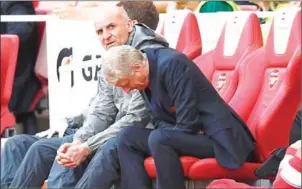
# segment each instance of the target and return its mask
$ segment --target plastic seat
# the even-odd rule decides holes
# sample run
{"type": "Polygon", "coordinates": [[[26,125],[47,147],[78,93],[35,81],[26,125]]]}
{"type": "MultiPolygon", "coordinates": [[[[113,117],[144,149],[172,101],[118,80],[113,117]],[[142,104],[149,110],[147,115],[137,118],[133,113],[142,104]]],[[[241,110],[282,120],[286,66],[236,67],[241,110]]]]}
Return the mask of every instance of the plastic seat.
{"type": "Polygon", "coordinates": [[[186,10],[176,10],[170,12],[165,15],[165,19],[163,25],[161,34],[164,36],[169,43],[170,47],[175,49],[178,51],[183,53],[188,56],[192,60],[201,54],[202,50],[201,43],[201,39],[198,24],[196,17],[192,11],[186,10]]]}
{"type": "Polygon", "coordinates": [[[260,25],[259,20],[256,14],[247,12],[238,12],[234,13],[224,13],[217,18],[225,17],[225,24],[220,35],[216,48],[198,57],[194,61],[219,93],[223,99],[227,102],[231,99],[235,92],[237,88],[238,82],[238,69],[244,58],[252,52],[258,48],[262,47],[263,43],[260,25]]]}
{"type": "Polygon", "coordinates": [[[254,52],[245,59],[249,62],[246,66],[243,76],[239,83],[237,91],[229,104],[236,110],[236,106],[248,99],[251,101],[250,95],[258,91],[259,94],[252,109],[250,101],[245,114],[248,115],[247,124],[257,141],[254,156],[255,163],[246,162],[241,168],[234,170],[225,169],[219,165],[214,158],[201,159],[196,162],[190,167],[188,175],[191,180],[205,180],[221,178],[242,179],[258,179],[253,172],[270,156],[272,151],[278,148],[288,146],[289,136],[291,125],[301,102],[301,43],[301,10],[294,8],[280,10],[276,12],[266,45],[262,48],[254,52]],[[261,82],[261,86],[257,86],[261,82]]]}
{"type": "MultiPolygon", "coordinates": [[[[198,63],[202,64],[204,69],[208,69],[207,75],[211,78],[213,84],[220,94],[225,100],[229,101],[233,95],[237,88],[239,75],[238,77],[239,68],[240,64],[246,62],[242,62],[242,58],[258,48],[262,47],[262,38],[259,20],[255,14],[247,13],[236,13],[238,14],[231,15],[229,19],[227,19],[226,25],[223,30],[216,49],[207,55],[203,55],[197,59],[198,63]],[[238,46],[234,46],[235,41],[238,41],[238,46]],[[238,32],[236,36],[234,32],[238,32]],[[225,53],[230,53],[226,55],[225,53]]],[[[189,170],[190,166],[198,160],[197,158],[186,156],[184,156],[179,158],[184,168],[184,174],[187,175],[189,170]]],[[[154,178],[156,177],[156,170],[154,160],[151,156],[145,160],[145,168],[150,176],[154,178]]]]}
{"type": "Polygon", "coordinates": [[[1,35],[1,130],[0,135],[2,135],[5,129],[11,127],[13,127],[16,123],[14,115],[11,112],[10,114],[8,106],[12,93],[15,73],[15,70],[17,62],[19,47],[19,37],[16,35],[1,35]]]}

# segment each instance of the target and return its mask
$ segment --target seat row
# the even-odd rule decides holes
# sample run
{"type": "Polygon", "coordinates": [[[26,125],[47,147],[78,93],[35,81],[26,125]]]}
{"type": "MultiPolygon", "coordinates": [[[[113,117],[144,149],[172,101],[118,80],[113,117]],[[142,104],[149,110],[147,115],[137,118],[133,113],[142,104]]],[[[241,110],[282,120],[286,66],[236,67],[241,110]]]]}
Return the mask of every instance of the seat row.
{"type": "MultiPolygon", "coordinates": [[[[263,46],[262,34],[258,17],[253,13],[247,12],[235,14],[227,19],[221,33],[216,47],[212,50],[193,59],[194,61],[226,102],[238,113],[247,124],[256,140],[256,145],[254,153],[254,162],[246,162],[241,168],[234,170],[222,168],[217,162],[215,158],[200,159],[193,157],[180,157],[185,175],[192,180],[210,180],[220,178],[230,178],[240,180],[244,180],[249,179],[254,180],[258,179],[255,173],[255,171],[263,162],[269,158],[274,150],[279,148],[288,146],[290,129],[301,101],[301,9],[287,8],[278,11],[274,17],[266,44],[263,46]]],[[[156,170],[153,158],[150,157],[145,160],[145,167],[148,173],[152,178],[156,178],[156,170]]],[[[193,28],[187,28],[188,31],[193,28]]]]}

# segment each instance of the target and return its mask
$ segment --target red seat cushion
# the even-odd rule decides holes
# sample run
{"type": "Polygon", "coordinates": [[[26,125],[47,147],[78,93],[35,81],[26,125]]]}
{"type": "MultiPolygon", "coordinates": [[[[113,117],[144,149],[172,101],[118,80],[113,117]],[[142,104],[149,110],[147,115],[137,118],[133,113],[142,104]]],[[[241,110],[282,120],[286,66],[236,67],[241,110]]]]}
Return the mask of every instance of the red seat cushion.
{"type": "MultiPolygon", "coordinates": [[[[200,159],[188,156],[183,156],[179,158],[183,167],[185,177],[186,176],[188,175],[189,169],[193,163],[199,160],[200,159]]],[[[146,170],[148,174],[151,178],[156,178],[156,171],[154,159],[151,156],[144,161],[144,165],[146,170]]]]}
{"type": "Polygon", "coordinates": [[[254,174],[255,169],[259,167],[262,164],[254,163],[247,163],[243,164],[243,166],[238,169],[233,170],[224,168],[219,165],[216,159],[212,158],[208,158],[206,159],[201,159],[197,161],[190,167],[188,175],[189,175],[190,179],[197,180],[204,180],[222,178],[243,179],[256,179],[256,178],[254,174]]]}

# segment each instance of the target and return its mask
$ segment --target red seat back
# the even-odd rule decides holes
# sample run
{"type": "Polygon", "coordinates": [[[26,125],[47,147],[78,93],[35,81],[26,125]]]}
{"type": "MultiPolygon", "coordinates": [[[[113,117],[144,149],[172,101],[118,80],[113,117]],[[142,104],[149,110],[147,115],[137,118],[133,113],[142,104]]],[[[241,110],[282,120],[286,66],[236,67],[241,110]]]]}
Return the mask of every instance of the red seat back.
{"type": "Polygon", "coordinates": [[[16,35],[1,35],[1,105],[8,105],[9,101],[11,97],[16,66],[18,54],[19,44],[19,37],[16,35]]]}
{"type": "Polygon", "coordinates": [[[215,88],[226,102],[229,102],[232,97],[237,89],[238,81],[238,70],[243,58],[258,48],[262,47],[263,43],[260,25],[258,17],[255,14],[246,12],[239,12],[235,13],[229,14],[224,27],[218,41],[217,45],[215,49],[201,56],[194,60],[194,61],[199,67],[205,75],[212,83],[215,88]]]}
{"type": "MultiPolygon", "coordinates": [[[[262,67],[258,65],[259,69],[257,75],[263,73],[262,80],[263,80],[259,96],[247,122],[249,127],[256,139],[257,143],[257,157],[260,162],[268,158],[273,150],[280,147],[284,147],[288,146],[291,126],[301,101],[301,29],[301,9],[284,9],[277,12],[275,17],[265,47],[250,61],[261,62],[262,67]]],[[[251,79],[257,77],[254,72],[249,74],[251,79]]],[[[249,95],[248,89],[244,94],[249,95]]]]}
{"type": "Polygon", "coordinates": [[[193,59],[200,55],[202,50],[201,43],[201,39],[197,19],[193,12],[186,10],[176,10],[165,14],[165,18],[161,32],[162,35],[166,38],[169,43],[171,48],[175,48],[176,50],[185,54],[191,59],[193,59]]]}
{"type": "Polygon", "coordinates": [[[14,126],[15,122],[15,118],[14,117],[9,111],[8,105],[12,94],[14,78],[15,74],[15,70],[17,62],[19,46],[19,37],[16,35],[1,35],[1,125],[0,136],[6,128],[14,126]]]}

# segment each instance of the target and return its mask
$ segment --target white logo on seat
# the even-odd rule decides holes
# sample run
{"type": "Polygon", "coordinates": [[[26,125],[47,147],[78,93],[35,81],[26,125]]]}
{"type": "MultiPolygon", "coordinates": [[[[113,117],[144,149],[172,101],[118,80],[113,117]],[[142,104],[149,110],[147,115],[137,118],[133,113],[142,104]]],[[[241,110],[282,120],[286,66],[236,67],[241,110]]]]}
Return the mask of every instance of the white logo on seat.
{"type": "Polygon", "coordinates": [[[271,90],[279,79],[279,71],[277,70],[273,70],[270,75],[269,82],[269,87],[271,90]]]}

